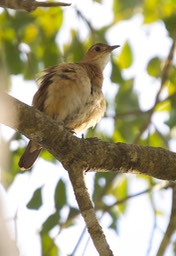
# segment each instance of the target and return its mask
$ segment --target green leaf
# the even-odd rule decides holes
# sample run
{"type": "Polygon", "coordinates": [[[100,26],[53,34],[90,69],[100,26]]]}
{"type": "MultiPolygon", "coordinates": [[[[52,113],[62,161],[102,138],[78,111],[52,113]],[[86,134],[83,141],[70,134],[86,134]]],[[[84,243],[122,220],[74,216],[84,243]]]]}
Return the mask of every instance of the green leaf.
{"type": "MultiPolygon", "coordinates": [[[[169,70],[169,78],[172,84],[172,92],[171,91],[169,92],[173,93],[176,91],[176,85],[175,87],[176,81],[176,67],[175,66],[171,66],[169,70]]],[[[169,89],[170,91],[170,88],[169,89]]]]}
{"type": "Polygon", "coordinates": [[[95,204],[96,208],[96,209],[100,209],[104,208],[104,205],[108,202],[105,200],[103,200],[103,197],[108,194],[107,193],[113,181],[116,177],[116,174],[114,173],[96,173],[94,181],[94,185],[93,200],[95,204]]]}
{"type": "Polygon", "coordinates": [[[16,42],[4,41],[4,52],[7,64],[11,74],[16,74],[21,73],[22,69],[23,71],[24,64],[22,60],[20,58],[20,52],[18,48],[18,44],[16,42]]]}
{"type": "Polygon", "coordinates": [[[74,220],[80,213],[80,212],[77,208],[71,207],[70,206],[68,216],[66,221],[64,225],[64,228],[67,228],[73,225],[74,225],[74,220]]]}
{"type": "Polygon", "coordinates": [[[118,61],[120,68],[124,69],[129,68],[132,64],[133,60],[133,56],[132,53],[131,48],[128,42],[126,42],[123,47],[120,55],[118,58],[118,61]]]}
{"type": "Polygon", "coordinates": [[[161,60],[157,57],[152,58],[149,62],[147,67],[147,71],[150,76],[156,77],[156,78],[161,76],[161,60]]]}
{"type": "Polygon", "coordinates": [[[117,207],[114,207],[112,208],[108,211],[111,217],[111,225],[110,223],[109,228],[113,229],[115,232],[118,232],[118,214],[119,216],[117,207]]]}
{"type": "MultiPolygon", "coordinates": [[[[126,177],[124,176],[119,176],[119,177],[115,183],[110,189],[108,194],[110,194],[114,196],[116,200],[117,201],[127,197],[128,193],[127,194],[128,190],[128,181],[126,177]]],[[[124,213],[124,212],[126,208],[126,202],[122,204],[120,204],[118,205],[118,209],[122,212],[120,213],[124,213]]],[[[115,210],[114,213],[115,215],[115,210]]]]}
{"type": "Polygon", "coordinates": [[[134,109],[135,110],[139,108],[138,99],[136,92],[133,89],[134,80],[132,79],[131,79],[124,81],[121,85],[119,89],[118,93],[115,98],[115,104],[116,112],[119,113],[120,113],[134,109]]]}
{"type": "Polygon", "coordinates": [[[47,233],[53,228],[59,224],[60,216],[59,212],[57,210],[55,213],[49,216],[43,224],[42,227],[41,233],[43,234],[47,233]]]}
{"type": "Polygon", "coordinates": [[[54,199],[55,201],[55,205],[56,209],[60,210],[66,203],[67,201],[66,195],[66,191],[65,184],[61,178],[57,184],[55,191],[54,199]]]}
{"type": "Polygon", "coordinates": [[[42,196],[41,191],[43,187],[43,186],[39,188],[34,192],[34,193],[30,201],[28,202],[27,207],[29,209],[34,209],[36,210],[40,208],[43,202],[42,201],[42,196]]]}
{"type": "Polygon", "coordinates": [[[58,248],[51,237],[48,236],[50,235],[45,234],[43,235],[41,235],[42,251],[41,255],[44,256],[58,256],[59,254],[59,250],[58,248]]]}
{"type": "Polygon", "coordinates": [[[158,0],[152,1],[154,0],[147,0],[149,1],[145,1],[144,6],[144,11],[143,9],[144,15],[144,22],[146,23],[150,23],[156,21],[157,17],[158,19],[159,14],[158,10],[160,9],[158,8],[157,8],[159,4],[158,0]]]}
{"type": "Polygon", "coordinates": [[[176,125],[176,114],[175,109],[174,109],[170,111],[170,114],[169,119],[164,123],[168,125],[170,129],[174,128],[176,125]]]}
{"type": "Polygon", "coordinates": [[[67,221],[72,219],[76,217],[80,212],[77,208],[71,207],[70,206],[68,217],[67,216],[67,221]]]}
{"type": "Polygon", "coordinates": [[[167,101],[160,102],[158,103],[155,109],[156,109],[156,112],[158,112],[165,111],[163,112],[167,111],[167,112],[171,110],[171,105],[169,100],[165,100],[167,101]]]}
{"type": "Polygon", "coordinates": [[[121,75],[121,70],[118,63],[113,58],[112,63],[112,69],[111,78],[112,82],[121,84],[123,82],[122,73],[121,75]]]}
{"type": "Polygon", "coordinates": [[[135,10],[138,9],[140,10],[142,8],[143,2],[139,0],[132,0],[134,1],[128,0],[121,1],[119,0],[114,0],[113,3],[113,10],[115,18],[116,21],[120,20],[129,19],[132,15],[135,10]]]}
{"type": "MultiPolygon", "coordinates": [[[[175,28],[176,14],[174,11],[173,14],[168,16],[169,17],[164,18],[164,20],[163,20],[165,24],[166,28],[171,36],[174,37],[175,33],[175,28]]],[[[176,6],[175,7],[176,9],[176,6]]]]}

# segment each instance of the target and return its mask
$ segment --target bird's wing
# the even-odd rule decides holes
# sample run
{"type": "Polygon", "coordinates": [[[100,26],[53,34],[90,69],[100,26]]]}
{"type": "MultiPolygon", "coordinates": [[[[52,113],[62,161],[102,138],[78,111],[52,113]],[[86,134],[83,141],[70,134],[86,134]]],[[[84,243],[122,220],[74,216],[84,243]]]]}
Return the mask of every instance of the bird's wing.
{"type": "Polygon", "coordinates": [[[52,78],[55,73],[55,67],[51,67],[44,70],[44,74],[40,77],[39,78],[37,81],[39,84],[39,88],[37,92],[35,94],[33,98],[32,105],[41,111],[43,111],[44,107],[44,103],[47,97],[47,91],[49,86],[52,82],[52,78]]]}
{"type": "Polygon", "coordinates": [[[86,104],[86,102],[91,93],[91,82],[85,68],[77,64],[69,63],[64,63],[57,66],[49,68],[45,70],[45,74],[40,78],[40,85],[39,89],[34,96],[33,101],[33,106],[40,110],[40,111],[44,112],[53,118],[59,121],[64,121],[67,116],[74,112],[79,110],[82,105],[86,104]]]}

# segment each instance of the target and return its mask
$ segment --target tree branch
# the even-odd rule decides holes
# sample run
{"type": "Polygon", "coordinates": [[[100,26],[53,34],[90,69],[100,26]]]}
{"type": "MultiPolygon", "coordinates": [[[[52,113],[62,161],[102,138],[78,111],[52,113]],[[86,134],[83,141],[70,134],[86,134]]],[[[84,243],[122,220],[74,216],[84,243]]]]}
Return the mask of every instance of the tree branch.
{"type": "Polygon", "coordinates": [[[157,105],[160,101],[160,96],[164,86],[168,78],[169,71],[172,65],[174,56],[174,53],[176,45],[176,35],[173,39],[173,41],[167,58],[165,62],[165,64],[163,68],[161,79],[160,87],[157,93],[155,100],[155,102],[152,108],[148,111],[148,115],[145,121],[142,126],[141,125],[140,131],[136,137],[134,141],[134,143],[137,143],[139,140],[144,131],[145,131],[150,123],[152,116],[157,105]]]}
{"type": "Polygon", "coordinates": [[[66,167],[69,174],[69,177],[71,181],[77,201],[80,210],[86,224],[88,230],[96,249],[101,256],[113,256],[113,254],[106,240],[106,238],[100,225],[96,217],[95,211],[88,192],[86,186],[84,179],[84,173],[81,171],[84,169],[84,165],[80,169],[80,164],[76,161],[73,162],[66,167]]]}
{"type": "Polygon", "coordinates": [[[60,2],[54,2],[40,1],[40,2],[33,0],[0,0],[0,7],[13,9],[17,10],[21,10],[30,12],[35,10],[36,8],[41,7],[52,7],[65,6],[69,6],[72,4],[60,2]]]}
{"type": "Polygon", "coordinates": [[[171,238],[174,233],[175,233],[176,227],[176,187],[173,187],[172,202],[172,207],[171,214],[168,226],[165,233],[160,245],[158,251],[156,255],[159,256],[160,256],[164,255],[167,248],[171,242],[171,238]]]}
{"type": "Polygon", "coordinates": [[[113,172],[124,173],[142,174],[165,180],[176,180],[176,153],[167,150],[159,147],[141,146],[133,144],[103,142],[95,138],[85,139],[80,139],[73,135],[63,127],[63,125],[58,123],[49,117],[34,108],[27,105],[4,93],[0,93],[0,110],[4,110],[2,114],[0,112],[0,122],[12,128],[38,143],[49,151],[57,159],[65,166],[69,166],[75,160],[88,171],[105,172],[109,171],[113,172]]]}

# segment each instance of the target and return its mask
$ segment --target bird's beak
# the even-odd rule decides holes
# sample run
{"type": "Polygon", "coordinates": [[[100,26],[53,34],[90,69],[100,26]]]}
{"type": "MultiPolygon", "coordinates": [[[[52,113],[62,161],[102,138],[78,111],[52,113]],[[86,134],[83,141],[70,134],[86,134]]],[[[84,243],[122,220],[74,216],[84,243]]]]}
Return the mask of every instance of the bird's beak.
{"type": "Polygon", "coordinates": [[[114,46],[109,46],[109,48],[110,52],[119,47],[121,46],[119,45],[112,45],[114,46]]]}

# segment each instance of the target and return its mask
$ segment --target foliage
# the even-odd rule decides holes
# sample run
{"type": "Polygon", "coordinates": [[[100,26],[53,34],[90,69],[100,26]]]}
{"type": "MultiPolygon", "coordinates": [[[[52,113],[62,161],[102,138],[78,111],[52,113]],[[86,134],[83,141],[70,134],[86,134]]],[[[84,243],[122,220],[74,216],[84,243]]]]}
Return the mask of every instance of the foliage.
{"type": "MultiPolygon", "coordinates": [[[[38,9],[30,13],[11,11],[7,9],[1,10],[0,17],[1,28],[0,33],[0,74],[2,74],[2,82],[8,91],[10,82],[12,75],[22,75],[25,80],[34,80],[37,73],[46,67],[54,65],[63,60],[72,61],[78,61],[82,56],[85,51],[93,42],[98,41],[104,42],[108,41],[107,32],[123,21],[128,20],[139,14],[143,16],[143,23],[142,28],[145,32],[146,25],[154,25],[157,21],[161,22],[165,28],[168,39],[172,42],[175,37],[174,33],[175,29],[176,5],[175,1],[170,0],[128,1],[114,0],[112,9],[113,15],[113,19],[111,23],[98,29],[92,25],[91,20],[87,19],[85,14],[75,9],[75,15],[79,16],[79,20],[87,30],[88,35],[86,40],[82,40],[81,32],[72,27],[69,32],[71,39],[63,44],[64,54],[61,50],[59,32],[63,27],[65,21],[64,16],[65,9],[56,8],[38,9]]],[[[118,58],[113,57],[112,61],[111,82],[116,85],[117,92],[113,99],[107,99],[107,103],[108,107],[105,122],[109,118],[113,120],[114,126],[112,136],[106,135],[106,131],[101,132],[97,129],[88,131],[87,136],[96,136],[105,140],[115,142],[120,141],[128,143],[137,143],[145,145],[168,147],[175,133],[176,117],[175,119],[176,96],[175,76],[176,68],[175,62],[171,63],[164,84],[161,79],[164,67],[166,65],[169,52],[164,57],[156,55],[147,60],[145,74],[150,82],[159,84],[158,95],[156,94],[155,102],[145,111],[140,104],[140,97],[135,87],[137,71],[131,72],[129,71],[135,67],[135,52],[131,43],[128,39],[122,46],[118,54],[118,58]],[[152,118],[163,113],[167,114],[167,121],[165,121],[165,130],[158,128],[152,118]],[[113,111],[109,110],[113,105],[113,111]],[[128,72],[133,75],[127,76],[128,72]]],[[[105,174],[95,173],[94,185],[92,198],[95,205],[96,210],[102,214],[107,213],[111,220],[109,227],[117,233],[118,227],[118,220],[119,214],[125,214],[127,210],[128,200],[118,205],[118,201],[129,196],[129,186],[130,180],[128,176],[115,175],[110,173],[105,174]]],[[[47,217],[42,226],[40,233],[42,248],[42,255],[58,255],[59,248],[56,246],[55,242],[50,233],[54,228],[65,229],[75,224],[80,212],[70,202],[68,198],[68,193],[65,179],[58,179],[54,194],[54,212],[47,217]],[[63,218],[62,211],[67,208],[68,210],[67,218],[63,218]]],[[[18,148],[11,151],[11,160],[8,165],[8,170],[4,170],[4,182],[7,186],[11,186],[18,175],[18,171],[17,162],[22,151],[20,146],[22,138],[19,136],[14,136],[9,143],[14,141],[18,142],[18,148]]],[[[39,210],[43,203],[42,195],[43,187],[39,187],[33,193],[32,199],[26,204],[29,209],[39,210]]],[[[142,178],[150,190],[156,182],[143,176],[142,178]]],[[[53,158],[49,154],[43,153],[44,159],[54,162],[53,158]]],[[[103,4],[101,0],[98,0],[99,7],[103,4]]],[[[154,200],[149,196],[152,205],[154,200]]]]}

